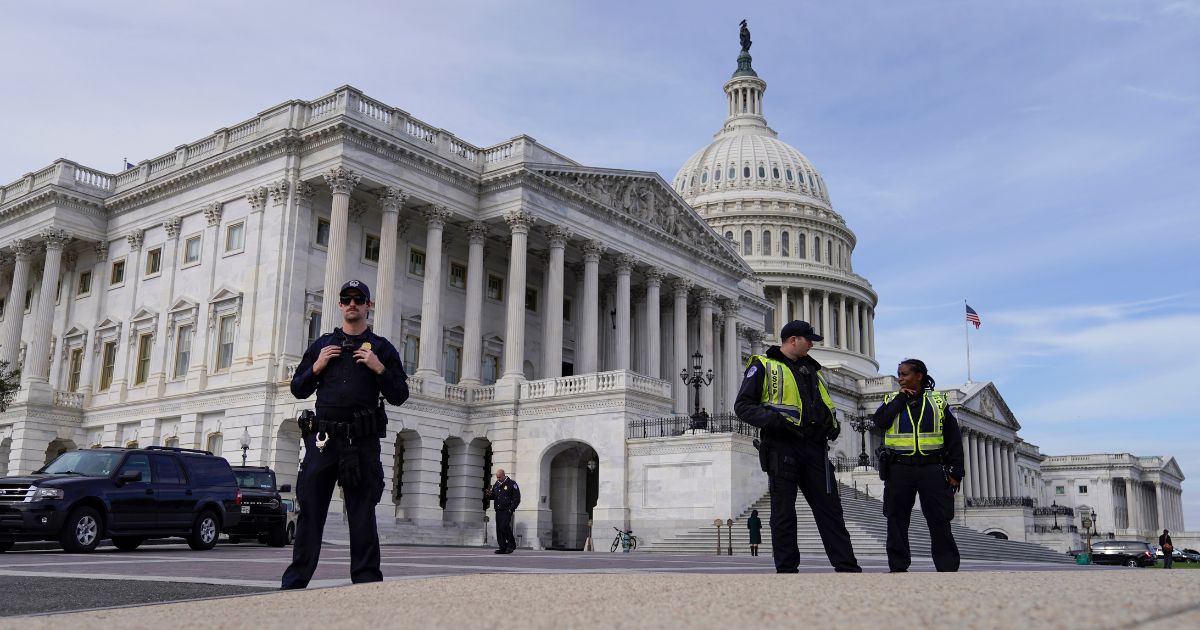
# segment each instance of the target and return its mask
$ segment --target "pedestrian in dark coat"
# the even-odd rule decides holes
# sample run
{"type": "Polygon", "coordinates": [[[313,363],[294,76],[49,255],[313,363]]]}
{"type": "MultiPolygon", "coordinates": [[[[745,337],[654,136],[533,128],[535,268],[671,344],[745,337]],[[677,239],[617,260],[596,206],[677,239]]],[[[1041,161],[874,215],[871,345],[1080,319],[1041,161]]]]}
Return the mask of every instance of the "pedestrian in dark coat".
{"type": "Polygon", "coordinates": [[[752,510],[751,514],[747,522],[747,527],[749,531],[749,543],[752,556],[758,556],[758,547],[761,543],[761,531],[762,525],[757,510],[752,510]]]}

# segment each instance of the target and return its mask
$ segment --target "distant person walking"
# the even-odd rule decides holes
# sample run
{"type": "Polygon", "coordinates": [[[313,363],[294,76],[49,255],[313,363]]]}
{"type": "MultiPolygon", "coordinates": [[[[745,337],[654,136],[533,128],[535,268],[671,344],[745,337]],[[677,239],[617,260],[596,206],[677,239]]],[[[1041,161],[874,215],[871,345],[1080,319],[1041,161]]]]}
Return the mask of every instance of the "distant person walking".
{"type": "Polygon", "coordinates": [[[1162,534],[1159,538],[1159,545],[1162,550],[1164,558],[1164,563],[1163,568],[1168,569],[1173,568],[1173,543],[1168,530],[1164,529],[1162,534]]]}
{"type": "Polygon", "coordinates": [[[749,533],[749,543],[752,556],[758,556],[758,548],[761,543],[761,531],[762,525],[757,510],[752,510],[751,514],[747,522],[747,526],[749,533]]]}

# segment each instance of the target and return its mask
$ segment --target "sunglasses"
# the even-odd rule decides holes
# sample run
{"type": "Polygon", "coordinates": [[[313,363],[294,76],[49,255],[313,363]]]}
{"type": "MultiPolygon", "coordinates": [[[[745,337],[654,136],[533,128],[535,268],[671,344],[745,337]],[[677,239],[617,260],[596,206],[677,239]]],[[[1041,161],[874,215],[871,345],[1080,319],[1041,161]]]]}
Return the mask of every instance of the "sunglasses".
{"type": "Polygon", "coordinates": [[[363,305],[367,303],[367,297],[360,295],[356,295],[352,296],[342,295],[340,298],[340,303],[343,305],[348,305],[352,302],[359,305],[363,305]]]}

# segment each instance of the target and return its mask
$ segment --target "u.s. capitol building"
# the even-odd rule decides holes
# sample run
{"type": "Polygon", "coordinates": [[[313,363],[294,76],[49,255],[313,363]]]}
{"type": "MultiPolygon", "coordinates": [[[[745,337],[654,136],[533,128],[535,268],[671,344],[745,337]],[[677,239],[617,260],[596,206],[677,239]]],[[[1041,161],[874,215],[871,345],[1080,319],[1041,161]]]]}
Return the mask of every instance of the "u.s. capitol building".
{"type": "MultiPolygon", "coordinates": [[[[854,234],[813,164],[766,125],[763,82],[746,56],[724,88],[726,120],[712,142],[693,155],[669,184],[655,173],[584,166],[525,135],[480,147],[347,86],[312,100],[291,100],[113,175],[63,159],[0,188],[0,359],[22,368],[21,390],[0,421],[0,473],[30,473],[64,450],[97,446],[161,445],[212,450],[237,463],[272,466],[283,483],[294,481],[301,447],[295,416],[313,403],[292,398],[287,382],[309,342],[339,323],[323,299],[350,277],[367,281],[376,300],[373,328],[400,347],[410,376],[411,400],[394,409],[383,451],[387,491],[376,513],[385,542],[485,543],[483,488],[490,471],[500,466],[520,481],[526,498],[515,516],[521,546],[577,549],[619,526],[653,543],[743,512],[767,493],[749,428],[728,417],[746,358],[774,341],[781,321],[806,318],[826,337],[813,353],[826,366],[831,392],[844,420],[871,412],[896,383],[875,360],[874,313],[879,297],[868,280],[853,271],[854,234]],[[698,391],[709,422],[692,423],[694,390],[679,378],[696,362],[715,379],[698,391]]],[[[960,523],[995,535],[1064,549],[1078,545],[1077,534],[1052,529],[1053,505],[1096,510],[1104,534],[1148,539],[1164,527],[1182,531],[1181,470],[1170,457],[1111,455],[1046,457],[1019,436],[1020,425],[994,385],[984,381],[946,389],[963,427],[968,467],[960,523]]],[[[831,449],[844,484],[878,494],[872,471],[854,469],[861,451],[871,452],[879,438],[855,433],[848,424],[831,449]]]]}

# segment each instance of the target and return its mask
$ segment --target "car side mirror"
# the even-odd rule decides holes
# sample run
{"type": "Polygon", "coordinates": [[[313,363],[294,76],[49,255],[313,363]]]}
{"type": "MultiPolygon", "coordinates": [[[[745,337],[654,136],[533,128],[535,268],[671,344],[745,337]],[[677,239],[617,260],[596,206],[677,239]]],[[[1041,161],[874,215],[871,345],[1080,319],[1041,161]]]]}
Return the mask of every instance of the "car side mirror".
{"type": "Polygon", "coordinates": [[[141,481],[142,477],[141,471],[125,471],[120,474],[117,480],[119,486],[128,483],[141,481]]]}
{"type": "Polygon", "coordinates": [[[292,491],[292,487],[291,484],[283,484],[283,485],[279,487],[279,492],[282,493],[288,493],[292,491]]]}

